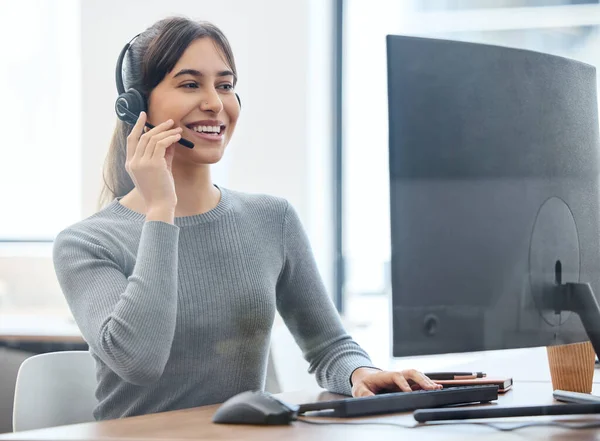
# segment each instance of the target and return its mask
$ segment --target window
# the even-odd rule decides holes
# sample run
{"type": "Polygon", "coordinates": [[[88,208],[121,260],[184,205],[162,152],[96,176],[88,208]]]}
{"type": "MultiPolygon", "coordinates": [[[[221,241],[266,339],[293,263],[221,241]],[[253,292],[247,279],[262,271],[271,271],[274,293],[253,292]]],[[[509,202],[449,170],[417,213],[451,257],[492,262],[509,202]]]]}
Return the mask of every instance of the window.
{"type": "Polygon", "coordinates": [[[22,0],[0,3],[0,51],[3,55],[0,71],[0,95],[4,104],[0,107],[0,118],[2,130],[2,156],[0,160],[0,191],[2,207],[0,219],[0,241],[21,241],[52,240],[56,233],[80,218],[80,120],[79,3],[75,0],[63,0],[55,2],[40,0],[22,0]]]}

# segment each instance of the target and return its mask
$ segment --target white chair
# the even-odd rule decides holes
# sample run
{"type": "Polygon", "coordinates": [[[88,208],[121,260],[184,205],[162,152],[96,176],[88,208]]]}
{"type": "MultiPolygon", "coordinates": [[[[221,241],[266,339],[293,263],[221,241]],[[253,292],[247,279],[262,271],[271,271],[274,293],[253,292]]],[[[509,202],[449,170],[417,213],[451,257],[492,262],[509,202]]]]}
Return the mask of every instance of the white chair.
{"type": "MultiPolygon", "coordinates": [[[[13,411],[13,432],[95,421],[92,413],[97,403],[95,392],[97,382],[95,374],[95,362],[88,351],[63,351],[41,354],[27,358],[20,366],[16,381],[13,411]]],[[[271,350],[269,356],[266,383],[266,390],[272,393],[279,393],[281,389],[271,350]]]]}
{"type": "Polygon", "coordinates": [[[95,362],[91,355],[88,351],[65,351],[41,354],[33,356],[25,360],[21,365],[17,375],[13,412],[13,431],[19,431],[94,421],[92,413],[97,403],[94,392],[96,388],[95,362]]]}

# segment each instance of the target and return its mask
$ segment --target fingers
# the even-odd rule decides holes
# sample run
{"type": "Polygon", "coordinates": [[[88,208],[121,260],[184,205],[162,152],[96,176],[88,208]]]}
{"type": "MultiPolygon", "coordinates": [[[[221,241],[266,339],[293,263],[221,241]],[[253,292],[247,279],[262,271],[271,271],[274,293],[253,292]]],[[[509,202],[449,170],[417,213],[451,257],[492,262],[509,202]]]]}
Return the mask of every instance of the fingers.
{"type": "Polygon", "coordinates": [[[394,372],[392,375],[392,379],[394,383],[401,391],[406,392],[410,392],[413,390],[412,389],[405,377],[401,372],[394,372]]]}
{"type": "Polygon", "coordinates": [[[136,148],[137,144],[145,126],[146,120],[146,112],[141,112],[136,123],[133,127],[130,133],[127,138],[127,161],[130,161],[134,155],[136,148]]]}
{"type": "Polygon", "coordinates": [[[409,392],[420,389],[431,390],[435,390],[442,389],[442,386],[435,383],[429,378],[422,373],[413,369],[399,371],[384,371],[365,376],[352,387],[352,395],[357,397],[374,395],[376,393],[393,392],[398,390],[404,392],[409,392]]]}
{"type": "Polygon", "coordinates": [[[422,373],[418,371],[413,369],[412,369],[402,371],[402,373],[405,378],[413,381],[419,386],[423,389],[429,390],[440,389],[443,387],[435,383],[430,379],[422,373]]]}
{"type": "Polygon", "coordinates": [[[157,142],[153,154],[152,159],[161,158],[165,158],[166,154],[165,153],[168,148],[175,143],[181,138],[181,133],[177,133],[172,135],[168,136],[161,140],[157,142]]]}
{"type": "Polygon", "coordinates": [[[352,393],[353,397],[363,397],[375,395],[366,385],[362,384],[361,384],[354,387],[352,393]]]}
{"type": "MultiPolygon", "coordinates": [[[[165,131],[170,128],[173,124],[173,120],[169,119],[144,133],[140,137],[134,152],[133,159],[141,158],[145,155],[147,146],[152,138],[160,133],[165,131]]],[[[154,147],[154,145],[151,146],[154,147]]]]}
{"type": "Polygon", "coordinates": [[[156,156],[157,152],[155,151],[160,150],[159,154],[160,154],[162,159],[164,156],[164,150],[170,145],[174,142],[172,139],[178,136],[178,140],[181,136],[182,128],[179,127],[159,133],[151,137],[146,147],[145,152],[143,157],[146,159],[150,159],[156,156]],[[169,143],[165,145],[165,140],[171,139],[169,143]]]}

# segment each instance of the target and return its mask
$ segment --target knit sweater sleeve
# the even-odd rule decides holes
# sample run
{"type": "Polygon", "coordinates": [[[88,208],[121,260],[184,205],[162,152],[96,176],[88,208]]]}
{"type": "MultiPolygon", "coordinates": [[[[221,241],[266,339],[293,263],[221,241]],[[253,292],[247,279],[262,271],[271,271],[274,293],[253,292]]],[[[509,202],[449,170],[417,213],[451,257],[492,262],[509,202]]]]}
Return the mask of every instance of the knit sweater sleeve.
{"type": "Polygon", "coordinates": [[[318,384],[332,392],[351,395],[351,374],[356,368],[364,366],[374,367],[368,355],[346,332],[330,297],[327,293],[317,267],[307,236],[294,208],[288,204],[285,213],[283,229],[283,243],[284,263],[277,287],[277,304],[278,310],[302,351],[305,359],[309,362],[309,373],[315,373],[318,384]]]}
{"type": "Polygon", "coordinates": [[[118,260],[119,250],[100,241],[95,234],[76,226],[64,230],[56,238],[53,249],[53,261],[58,280],[73,315],[91,351],[124,380],[137,385],[146,385],[157,381],[162,374],[169,357],[175,330],[177,307],[177,280],[179,227],[161,221],[150,221],[145,223],[142,229],[135,266],[128,278],[118,260]]]}

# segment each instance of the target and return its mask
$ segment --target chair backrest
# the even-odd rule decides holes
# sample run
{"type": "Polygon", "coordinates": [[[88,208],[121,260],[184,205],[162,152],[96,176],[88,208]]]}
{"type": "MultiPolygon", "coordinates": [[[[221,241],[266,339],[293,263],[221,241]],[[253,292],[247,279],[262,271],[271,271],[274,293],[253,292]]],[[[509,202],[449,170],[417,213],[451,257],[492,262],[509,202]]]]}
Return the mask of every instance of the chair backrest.
{"type": "Polygon", "coordinates": [[[94,421],[92,413],[97,403],[95,396],[96,382],[95,362],[91,355],[88,351],[65,351],[41,354],[33,356],[27,359],[21,364],[17,376],[13,412],[13,431],[19,431],[94,421]]]}

